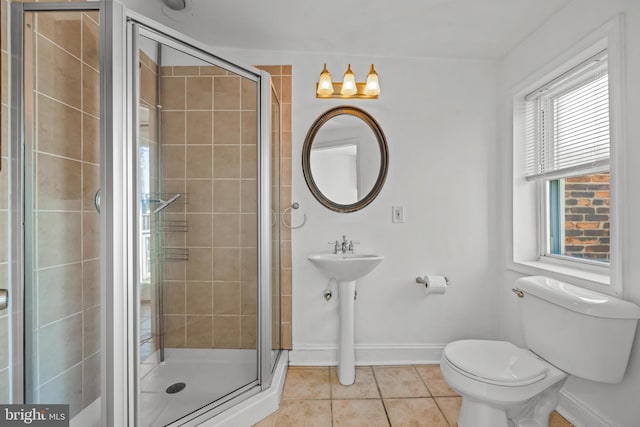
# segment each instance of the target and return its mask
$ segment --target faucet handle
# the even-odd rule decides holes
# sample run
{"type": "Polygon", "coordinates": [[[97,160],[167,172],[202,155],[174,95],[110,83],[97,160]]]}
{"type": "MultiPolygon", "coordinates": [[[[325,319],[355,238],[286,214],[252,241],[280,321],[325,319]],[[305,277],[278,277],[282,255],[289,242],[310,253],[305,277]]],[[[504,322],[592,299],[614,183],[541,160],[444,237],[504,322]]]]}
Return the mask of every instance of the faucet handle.
{"type": "Polygon", "coordinates": [[[328,242],[329,245],[334,245],[334,254],[337,254],[341,247],[341,246],[338,240],[333,241],[335,242],[328,242]]]}
{"type": "Polygon", "coordinates": [[[361,243],[359,242],[355,242],[351,240],[349,243],[348,247],[348,251],[349,251],[353,253],[355,249],[354,245],[359,244],[361,243]]]}

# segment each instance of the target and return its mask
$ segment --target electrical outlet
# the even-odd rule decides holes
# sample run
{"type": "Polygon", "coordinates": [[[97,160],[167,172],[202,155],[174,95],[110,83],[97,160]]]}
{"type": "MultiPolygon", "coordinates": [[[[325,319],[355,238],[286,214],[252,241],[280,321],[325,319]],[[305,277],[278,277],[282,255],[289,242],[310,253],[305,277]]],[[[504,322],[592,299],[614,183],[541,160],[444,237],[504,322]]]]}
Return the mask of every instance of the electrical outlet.
{"type": "Polygon", "coordinates": [[[393,206],[392,209],[392,222],[395,223],[404,223],[404,207],[402,206],[393,206]]]}

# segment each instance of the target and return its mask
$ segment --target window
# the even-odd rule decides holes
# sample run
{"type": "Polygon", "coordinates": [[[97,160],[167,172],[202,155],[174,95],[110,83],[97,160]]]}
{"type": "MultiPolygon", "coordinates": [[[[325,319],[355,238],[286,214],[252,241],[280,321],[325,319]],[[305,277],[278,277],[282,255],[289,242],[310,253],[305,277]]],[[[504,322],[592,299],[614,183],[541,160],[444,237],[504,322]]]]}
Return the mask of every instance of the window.
{"type": "Polygon", "coordinates": [[[539,216],[538,231],[538,253],[541,259],[569,260],[578,262],[608,265],[610,258],[610,182],[609,165],[610,151],[608,61],[608,51],[604,50],[535,90],[525,97],[525,143],[523,172],[527,181],[534,182],[537,187],[539,216]]]}

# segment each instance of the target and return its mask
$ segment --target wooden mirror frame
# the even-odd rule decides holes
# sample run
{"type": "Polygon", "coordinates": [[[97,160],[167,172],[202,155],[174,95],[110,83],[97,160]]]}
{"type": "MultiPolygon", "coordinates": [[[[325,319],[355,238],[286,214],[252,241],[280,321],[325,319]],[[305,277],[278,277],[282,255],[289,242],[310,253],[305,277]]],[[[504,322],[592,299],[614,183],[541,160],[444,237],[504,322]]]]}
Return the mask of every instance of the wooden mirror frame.
{"type": "Polygon", "coordinates": [[[388,148],[386,138],[381,127],[375,119],[368,113],[362,109],[352,106],[339,106],[330,109],[320,115],[311,126],[306,135],[302,151],[302,169],[307,186],[315,198],[324,206],[331,210],[343,213],[354,212],[362,209],[371,203],[377,196],[381,190],[385,181],[388,169],[388,148]],[[326,196],[320,191],[313,178],[311,168],[310,160],[312,147],[315,136],[323,125],[332,118],[344,114],[354,116],[364,121],[374,133],[378,143],[380,155],[380,167],[377,178],[372,188],[364,197],[352,204],[340,204],[333,201],[326,196]]]}

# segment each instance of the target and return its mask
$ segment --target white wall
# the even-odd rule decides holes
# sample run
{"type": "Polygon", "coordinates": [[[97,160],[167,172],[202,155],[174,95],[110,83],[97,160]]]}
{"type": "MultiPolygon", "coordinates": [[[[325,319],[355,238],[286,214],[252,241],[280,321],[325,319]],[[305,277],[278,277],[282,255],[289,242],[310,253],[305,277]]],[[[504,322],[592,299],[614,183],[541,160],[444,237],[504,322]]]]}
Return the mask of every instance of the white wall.
{"type": "Polygon", "coordinates": [[[298,201],[309,219],[303,228],[293,231],[293,342],[292,363],[334,363],[338,337],[337,297],[328,303],[321,297],[328,281],[306,258],[309,253],[330,250],[328,243],[346,234],[348,239],[361,242],[360,251],[370,251],[384,255],[385,259],[376,270],[359,281],[356,308],[357,363],[378,363],[438,360],[442,346],[450,341],[465,337],[491,338],[497,336],[498,326],[496,283],[491,273],[491,249],[494,197],[492,191],[496,121],[496,66],[493,62],[478,61],[366,58],[279,52],[253,52],[227,51],[247,64],[293,64],[292,141],[293,201],[298,201]],[[365,78],[370,61],[375,62],[382,88],[379,100],[347,102],[369,111],[382,126],[388,141],[390,164],[386,183],[378,198],[362,211],[346,214],[332,212],[319,204],[306,187],[301,168],[301,150],[307,130],[319,114],[344,101],[315,99],[315,84],[324,63],[338,80],[349,62],[360,80],[365,78]],[[425,296],[414,280],[419,273],[446,274],[453,283],[446,295],[425,296]],[[391,224],[392,205],[405,205],[405,224],[391,224]]]}
{"type": "MultiPolygon", "coordinates": [[[[640,224],[633,219],[640,217],[640,200],[635,183],[640,182],[640,170],[637,166],[640,155],[640,123],[637,119],[640,115],[640,46],[640,3],[636,0],[573,0],[502,60],[499,67],[500,101],[498,117],[500,144],[500,175],[496,183],[496,193],[505,195],[500,201],[500,212],[496,219],[502,248],[507,248],[511,233],[511,123],[512,119],[510,94],[511,90],[619,13],[624,13],[625,27],[626,117],[626,138],[622,142],[626,151],[624,173],[619,180],[624,184],[620,198],[626,202],[626,208],[622,213],[623,297],[640,304],[640,247],[640,224]]],[[[640,382],[640,334],[636,335],[636,341],[625,380],[620,385],[609,385],[570,378],[565,387],[561,407],[563,414],[575,420],[577,425],[593,426],[606,425],[625,427],[637,426],[640,422],[640,408],[637,404],[637,395],[640,382]]],[[[499,270],[502,337],[522,343],[522,335],[512,303],[513,295],[510,290],[514,281],[520,275],[504,267],[511,254],[504,250],[499,257],[499,270]]]]}

